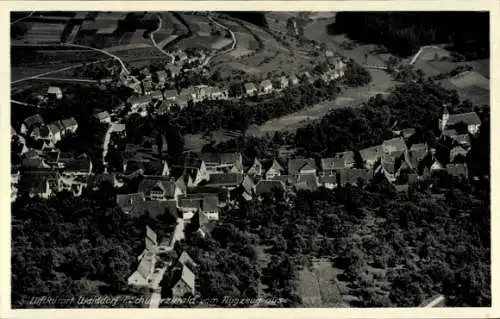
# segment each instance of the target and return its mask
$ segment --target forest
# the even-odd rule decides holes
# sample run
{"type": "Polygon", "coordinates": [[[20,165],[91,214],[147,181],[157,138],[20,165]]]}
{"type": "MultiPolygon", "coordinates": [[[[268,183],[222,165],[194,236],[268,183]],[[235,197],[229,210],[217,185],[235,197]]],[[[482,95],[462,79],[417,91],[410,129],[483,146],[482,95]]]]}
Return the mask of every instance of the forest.
{"type": "Polygon", "coordinates": [[[330,34],[345,34],[351,39],[364,43],[384,45],[389,51],[404,57],[416,53],[421,46],[435,44],[450,44],[450,49],[463,55],[466,60],[489,58],[489,12],[458,12],[450,11],[448,12],[338,12],[334,22],[327,27],[330,34]]]}

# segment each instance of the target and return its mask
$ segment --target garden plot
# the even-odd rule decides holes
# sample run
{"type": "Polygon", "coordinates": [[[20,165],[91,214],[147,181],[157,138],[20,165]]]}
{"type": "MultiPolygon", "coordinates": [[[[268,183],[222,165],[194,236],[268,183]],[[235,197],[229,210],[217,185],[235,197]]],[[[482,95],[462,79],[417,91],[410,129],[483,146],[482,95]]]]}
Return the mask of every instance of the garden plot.
{"type": "Polygon", "coordinates": [[[254,52],[258,48],[258,44],[254,37],[250,34],[242,32],[234,32],[236,39],[237,43],[235,49],[227,54],[233,58],[238,58],[249,55],[254,52]]]}

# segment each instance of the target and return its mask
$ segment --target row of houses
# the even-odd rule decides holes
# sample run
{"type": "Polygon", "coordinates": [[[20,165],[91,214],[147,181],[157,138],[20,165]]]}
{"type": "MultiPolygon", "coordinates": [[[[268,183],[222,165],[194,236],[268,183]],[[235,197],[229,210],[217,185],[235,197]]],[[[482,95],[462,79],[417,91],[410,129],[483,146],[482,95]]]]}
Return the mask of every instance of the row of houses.
{"type": "Polygon", "coordinates": [[[21,123],[19,133],[25,136],[29,136],[35,140],[39,141],[43,141],[43,148],[53,148],[55,144],[68,134],[75,133],[78,128],[78,124],[74,117],[72,117],[56,121],[46,124],[44,120],[40,114],[35,114],[28,117],[21,123]]]}

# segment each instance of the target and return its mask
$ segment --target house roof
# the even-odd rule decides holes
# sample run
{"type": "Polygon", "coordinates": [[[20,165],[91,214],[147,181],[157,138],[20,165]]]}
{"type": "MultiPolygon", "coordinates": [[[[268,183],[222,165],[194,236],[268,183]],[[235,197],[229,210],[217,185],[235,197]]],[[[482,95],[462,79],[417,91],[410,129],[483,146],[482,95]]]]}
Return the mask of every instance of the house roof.
{"type": "Polygon", "coordinates": [[[318,187],[318,181],[316,175],[310,174],[306,174],[304,175],[299,175],[297,181],[294,185],[297,190],[301,190],[299,189],[306,190],[315,191],[318,187]]]}
{"type": "Polygon", "coordinates": [[[322,184],[330,183],[333,184],[337,184],[337,176],[335,175],[333,176],[323,176],[319,178],[319,183],[322,184]]]}
{"type": "Polygon", "coordinates": [[[290,159],[288,162],[288,172],[290,175],[294,175],[299,173],[301,169],[305,167],[307,169],[316,169],[316,164],[314,159],[310,158],[298,158],[294,159],[290,159]]]}
{"type": "Polygon", "coordinates": [[[401,153],[406,149],[406,145],[404,139],[400,137],[396,137],[388,140],[383,141],[382,146],[384,152],[388,154],[397,153],[401,153]]]}
{"type": "Polygon", "coordinates": [[[404,139],[405,137],[406,139],[410,137],[416,133],[416,132],[415,128],[404,128],[406,129],[402,129],[401,132],[400,132],[404,139]]]}
{"type": "Polygon", "coordinates": [[[154,243],[157,243],[157,236],[156,232],[151,229],[147,224],[146,227],[146,238],[150,240],[154,243]]]}
{"type": "Polygon", "coordinates": [[[149,193],[152,189],[157,187],[164,191],[166,197],[173,198],[175,193],[176,186],[174,181],[170,177],[158,176],[148,176],[143,179],[139,184],[138,191],[144,193],[149,193]]]}
{"type": "Polygon", "coordinates": [[[164,162],[160,160],[153,160],[151,161],[147,160],[131,159],[126,162],[126,169],[125,174],[131,174],[139,170],[142,170],[143,174],[148,175],[162,175],[163,170],[164,166],[164,162]]]}
{"type": "Polygon", "coordinates": [[[335,158],[343,159],[344,161],[344,165],[340,167],[351,165],[349,164],[354,163],[354,152],[352,151],[345,151],[343,152],[337,153],[335,156],[335,158]]]}
{"type": "Polygon", "coordinates": [[[164,94],[164,98],[166,99],[170,98],[174,98],[178,96],[178,94],[176,90],[170,89],[169,90],[165,90],[164,94]]]}
{"type": "Polygon", "coordinates": [[[460,145],[455,147],[450,150],[450,159],[452,159],[456,157],[457,155],[461,155],[465,156],[468,154],[468,150],[463,147],[463,146],[460,145]]]}
{"type": "Polygon", "coordinates": [[[272,82],[269,80],[265,80],[260,83],[260,87],[264,88],[267,87],[272,87],[272,82]]]}
{"type": "Polygon", "coordinates": [[[468,125],[476,125],[481,124],[481,121],[479,117],[476,112],[467,112],[469,113],[454,114],[450,114],[447,123],[448,127],[459,123],[462,122],[468,125]]]}
{"type": "Polygon", "coordinates": [[[95,113],[93,116],[99,120],[102,120],[110,117],[110,116],[109,112],[105,111],[100,111],[102,112],[95,113]]]}
{"type": "Polygon", "coordinates": [[[141,215],[144,211],[144,206],[145,198],[143,193],[133,193],[131,194],[118,194],[116,197],[116,202],[118,206],[122,209],[122,211],[132,215],[141,215]]]}
{"type": "Polygon", "coordinates": [[[344,167],[344,159],[340,158],[322,158],[320,161],[321,168],[323,171],[335,169],[333,168],[339,168],[344,167]]]}
{"type": "Polygon", "coordinates": [[[154,253],[148,251],[143,257],[141,260],[137,269],[137,271],[142,277],[146,279],[149,276],[153,266],[155,257],[154,253]]]}
{"type": "Polygon", "coordinates": [[[257,88],[255,84],[251,82],[247,82],[249,83],[245,83],[244,86],[245,90],[248,91],[252,90],[256,90],[257,88]]]}
{"type": "Polygon", "coordinates": [[[61,133],[61,131],[63,131],[65,129],[64,126],[61,121],[56,121],[47,125],[48,130],[53,134],[61,133]]]}
{"type": "Polygon", "coordinates": [[[289,77],[291,81],[295,82],[299,80],[298,79],[296,75],[295,74],[291,74],[289,77]]]}
{"type": "Polygon", "coordinates": [[[61,122],[64,128],[66,129],[70,128],[74,126],[77,126],[78,124],[75,118],[73,117],[69,117],[71,118],[63,119],[61,122]]]}
{"type": "Polygon", "coordinates": [[[169,213],[174,216],[177,216],[177,202],[174,200],[164,200],[160,201],[154,200],[146,200],[143,204],[143,212],[148,212],[150,216],[154,217],[165,214],[165,213],[169,213]]]}
{"type": "Polygon", "coordinates": [[[48,169],[44,170],[37,170],[27,171],[23,173],[21,178],[21,182],[23,186],[22,189],[26,189],[28,192],[32,193],[37,194],[45,192],[47,182],[52,181],[57,181],[59,177],[59,173],[57,171],[48,169]]]}
{"type": "Polygon", "coordinates": [[[186,251],[183,251],[179,257],[178,260],[178,262],[186,266],[191,267],[196,265],[196,264],[192,258],[189,255],[186,251]]]}
{"type": "Polygon", "coordinates": [[[207,186],[235,186],[241,184],[243,180],[243,174],[239,173],[220,173],[218,174],[212,174],[211,173],[209,183],[208,181],[207,186]]]}
{"type": "Polygon", "coordinates": [[[62,93],[61,88],[54,86],[50,86],[48,89],[47,93],[50,94],[57,94],[62,93]]]}
{"type": "Polygon", "coordinates": [[[359,151],[360,154],[363,160],[367,161],[368,160],[375,160],[382,156],[383,154],[383,150],[382,145],[376,145],[378,146],[374,146],[363,149],[359,151]]]}
{"type": "Polygon", "coordinates": [[[470,145],[470,143],[471,143],[469,134],[461,134],[453,137],[454,140],[460,144],[466,145],[470,145]]]}
{"type": "Polygon", "coordinates": [[[133,104],[131,105],[138,104],[143,104],[150,103],[152,99],[152,97],[148,95],[134,95],[129,98],[129,103],[133,104]]]}
{"type": "Polygon", "coordinates": [[[237,152],[233,152],[235,153],[201,153],[199,154],[199,158],[205,162],[207,164],[214,164],[218,165],[229,164],[234,164],[240,161],[241,159],[241,153],[237,152]]]}
{"type": "Polygon", "coordinates": [[[64,171],[77,172],[89,172],[90,169],[92,164],[90,159],[88,158],[78,158],[80,159],[76,159],[69,162],[65,165],[64,171]]]}
{"type": "Polygon", "coordinates": [[[467,176],[467,168],[466,164],[450,164],[446,165],[446,170],[449,175],[456,176],[467,176]]]}
{"type": "Polygon", "coordinates": [[[157,78],[162,78],[167,77],[167,74],[165,70],[160,70],[156,72],[156,75],[159,77],[157,78]]]}
{"type": "Polygon", "coordinates": [[[247,172],[247,174],[257,173],[258,170],[262,170],[262,164],[259,160],[258,158],[254,158],[254,159],[251,166],[250,167],[247,172]]]}
{"type": "Polygon", "coordinates": [[[276,181],[280,181],[286,184],[295,184],[298,179],[297,175],[278,175],[280,176],[275,176],[270,180],[276,181]]]}
{"type": "Polygon", "coordinates": [[[194,289],[195,287],[195,277],[194,273],[185,265],[182,265],[182,270],[180,274],[180,278],[176,281],[175,280],[174,284],[178,284],[176,283],[181,280],[191,289],[194,289]]]}
{"type": "Polygon", "coordinates": [[[270,166],[267,170],[267,171],[272,170],[270,169],[276,170],[281,172],[285,170],[284,169],[279,163],[276,159],[273,159],[273,160],[270,166]]]}
{"type": "Polygon", "coordinates": [[[261,194],[268,193],[272,193],[274,189],[279,190],[284,190],[284,183],[280,181],[274,180],[262,180],[257,183],[256,188],[256,194],[260,195],[261,194]]]}
{"type": "Polygon", "coordinates": [[[386,154],[381,157],[381,164],[384,170],[389,173],[392,174],[393,174],[398,170],[400,163],[401,162],[394,157],[386,154]]]}
{"type": "Polygon", "coordinates": [[[255,187],[255,183],[253,181],[249,176],[245,176],[242,183],[242,187],[244,188],[247,193],[252,193],[255,187]]]}
{"type": "Polygon", "coordinates": [[[44,123],[44,121],[40,114],[35,114],[31,116],[26,118],[23,122],[29,130],[32,127],[37,124],[43,125],[44,123]]]}
{"type": "Polygon", "coordinates": [[[340,184],[343,185],[347,184],[356,185],[359,178],[360,178],[365,181],[369,181],[372,177],[372,173],[370,169],[356,169],[347,168],[339,170],[339,174],[340,184]]]}
{"type": "Polygon", "coordinates": [[[458,133],[455,129],[447,129],[442,132],[442,135],[446,136],[453,137],[459,134],[458,133]]]}
{"type": "Polygon", "coordinates": [[[24,158],[21,162],[21,166],[25,168],[47,168],[50,167],[46,164],[44,159],[40,158],[24,158]]]}

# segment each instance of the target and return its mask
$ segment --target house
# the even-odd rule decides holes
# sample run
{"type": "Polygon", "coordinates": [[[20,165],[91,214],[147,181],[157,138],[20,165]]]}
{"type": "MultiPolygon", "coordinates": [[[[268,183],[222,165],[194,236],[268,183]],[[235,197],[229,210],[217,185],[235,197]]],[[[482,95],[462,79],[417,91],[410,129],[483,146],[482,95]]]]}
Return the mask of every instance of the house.
{"type": "Polygon", "coordinates": [[[402,156],[406,150],[406,144],[403,138],[399,137],[398,137],[383,141],[382,146],[384,153],[393,156],[397,158],[402,156]]]}
{"type": "Polygon", "coordinates": [[[62,135],[69,133],[75,133],[78,128],[78,124],[75,118],[73,117],[69,117],[71,118],[63,119],[61,122],[64,128],[64,134],[62,135]]]}
{"type": "Polygon", "coordinates": [[[452,137],[452,138],[456,144],[460,145],[464,147],[469,148],[471,145],[470,137],[469,134],[459,134],[452,137]]]}
{"type": "Polygon", "coordinates": [[[210,175],[206,167],[205,162],[197,157],[194,157],[190,155],[178,158],[178,163],[174,163],[172,166],[172,170],[171,174],[177,178],[179,178],[182,176],[186,183],[189,188],[197,186],[201,181],[209,181],[210,175]]]}
{"type": "Polygon", "coordinates": [[[401,165],[401,158],[397,158],[393,156],[386,154],[385,154],[381,157],[380,164],[376,170],[377,173],[382,173],[389,182],[395,182],[398,174],[397,174],[399,169],[401,165]]]}
{"type": "Polygon", "coordinates": [[[78,158],[67,163],[64,167],[63,175],[68,176],[86,176],[91,174],[93,166],[91,160],[88,158],[78,158]]]}
{"type": "Polygon", "coordinates": [[[431,173],[435,171],[444,170],[445,168],[441,162],[436,159],[435,158],[430,167],[430,169],[431,173]]]}
{"type": "Polygon", "coordinates": [[[365,164],[366,168],[372,168],[374,165],[381,157],[384,153],[384,149],[383,149],[382,145],[377,145],[360,150],[359,153],[365,164]]]}
{"type": "Polygon", "coordinates": [[[178,95],[176,90],[172,89],[167,89],[169,90],[165,90],[164,94],[163,92],[164,98],[164,100],[171,101],[173,101],[177,99],[178,95]]]}
{"type": "Polygon", "coordinates": [[[280,83],[280,88],[283,89],[287,88],[289,84],[289,81],[287,77],[285,76],[281,76],[279,81],[280,83]]]}
{"type": "Polygon", "coordinates": [[[273,161],[270,167],[266,170],[265,177],[268,180],[272,179],[273,177],[281,175],[284,170],[284,168],[280,165],[276,159],[273,159],[273,161]]]}
{"type": "Polygon", "coordinates": [[[174,64],[169,64],[165,66],[165,70],[169,73],[171,78],[174,79],[181,73],[182,67],[182,66],[174,64]]]}
{"type": "Polygon", "coordinates": [[[315,191],[318,189],[319,185],[318,179],[316,175],[310,174],[300,174],[297,179],[296,184],[295,182],[294,186],[297,191],[302,190],[315,191]]]}
{"type": "Polygon", "coordinates": [[[257,183],[256,188],[256,195],[260,197],[264,194],[271,194],[276,191],[280,192],[284,192],[285,188],[285,184],[281,181],[273,180],[262,180],[257,183]]]}
{"type": "Polygon", "coordinates": [[[69,152],[61,152],[58,150],[53,150],[55,151],[46,152],[44,153],[44,157],[48,165],[55,168],[62,168],[69,162],[73,160],[74,160],[74,154],[69,152]]]}
{"type": "Polygon", "coordinates": [[[156,72],[156,76],[158,80],[158,83],[161,85],[165,84],[166,81],[168,76],[166,71],[164,70],[160,70],[156,72]]]}
{"type": "Polygon", "coordinates": [[[343,164],[342,166],[342,162],[334,162],[340,165],[338,168],[349,168],[355,166],[354,153],[353,151],[345,151],[343,152],[337,153],[335,156],[336,159],[341,159],[343,160],[343,164]]]}
{"type": "Polygon", "coordinates": [[[288,174],[291,175],[298,175],[311,174],[316,175],[316,171],[317,171],[315,160],[311,158],[298,158],[294,159],[290,159],[288,162],[288,174]]]}
{"type": "Polygon", "coordinates": [[[335,157],[331,158],[323,158],[320,160],[321,172],[321,176],[336,176],[336,170],[338,169],[345,168],[345,159],[343,158],[338,157],[335,157]]]}
{"type": "Polygon", "coordinates": [[[40,114],[36,114],[26,118],[21,125],[20,132],[22,134],[27,134],[27,133],[32,131],[34,127],[39,127],[43,125],[44,125],[44,121],[40,114]]]}
{"type": "Polygon", "coordinates": [[[248,96],[252,96],[256,94],[257,92],[257,88],[255,84],[251,82],[247,82],[249,83],[245,83],[244,86],[245,94],[248,96]]]}
{"type": "Polygon", "coordinates": [[[149,286],[150,280],[155,268],[156,262],[156,257],[153,251],[147,251],[141,259],[137,269],[127,280],[129,286],[136,288],[144,288],[149,286]]]}
{"type": "Polygon", "coordinates": [[[259,86],[260,92],[267,94],[272,93],[273,89],[273,86],[271,81],[269,80],[265,80],[261,82],[259,86]]]}
{"type": "Polygon", "coordinates": [[[109,113],[110,112],[104,111],[98,111],[92,116],[96,119],[101,123],[110,123],[111,121],[111,117],[109,113]]]}
{"type": "Polygon", "coordinates": [[[461,163],[465,162],[468,153],[468,149],[460,145],[455,147],[450,150],[450,158],[449,158],[451,163],[461,163]]]}
{"type": "Polygon", "coordinates": [[[140,113],[145,110],[149,106],[152,101],[152,97],[149,95],[134,95],[136,96],[131,96],[128,101],[131,105],[131,112],[136,112],[140,113]]]}
{"type": "Polygon", "coordinates": [[[269,180],[275,181],[279,181],[283,182],[285,186],[290,187],[288,186],[292,186],[297,182],[299,175],[278,175],[273,177],[269,180]]]}
{"type": "Polygon", "coordinates": [[[429,154],[429,152],[427,148],[419,147],[415,143],[410,149],[409,151],[405,152],[405,154],[404,158],[410,169],[419,174],[421,173],[423,162],[427,157],[429,154]]]}
{"type": "Polygon", "coordinates": [[[45,141],[49,145],[54,145],[63,138],[62,137],[65,130],[63,125],[61,121],[56,121],[46,125],[42,126],[38,128],[34,128],[30,136],[37,140],[39,139],[45,141]]]}
{"type": "Polygon", "coordinates": [[[50,86],[48,89],[47,94],[49,97],[57,99],[62,99],[63,96],[61,88],[54,86],[50,86]]]}
{"type": "Polygon", "coordinates": [[[11,183],[14,184],[18,184],[21,174],[20,176],[20,167],[17,165],[12,165],[11,168],[11,183]]]}
{"type": "Polygon", "coordinates": [[[243,174],[239,173],[219,173],[217,174],[211,174],[208,183],[205,185],[208,187],[222,188],[226,189],[231,190],[235,188],[240,185],[243,181],[243,174]]]}
{"type": "Polygon", "coordinates": [[[50,168],[50,167],[43,158],[23,158],[21,162],[21,166],[24,168],[31,169],[41,169],[50,168]]]}
{"type": "Polygon", "coordinates": [[[338,180],[337,185],[343,187],[348,184],[353,186],[357,186],[361,183],[367,183],[372,179],[373,175],[371,169],[358,169],[346,168],[344,169],[340,169],[337,176],[338,180]]]}
{"type": "Polygon", "coordinates": [[[190,222],[197,212],[198,213],[202,214],[209,220],[219,220],[219,200],[217,194],[190,194],[179,198],[178,202],[178,206],[183,215],[182,215],[185,222],[190,222]]]}
{"type": "Polygon", "coordinates": [[[170,169],[167,162],[164,160],[152,160],[132,159],[124,162],[124,173],[128,175],[136,173],[144,175],[165,176],[170,176],[170,169]]]}
{"type": "Polygon", "coordinates": [[[338,182],[337,178],[337,174],[336,173],[333,175],[329,175],[321,176],[319,179],[319,184],[325,188],[329,189],[333,189],[337,187],[337,182],[338,182]]]}
{"type": "Polygon", "coordinates": [[[187,295],[195,295],[195,277],[194,273],[190,270],[188,266],[181,264],[180,269],[173,272],[174,274],[171,282],[172,298],[179,298],[183,297],[187,295]]]}
{"type": "Polygon", "coordinates": [[[99,174],[93,174],[87,177],[87,188],[96,191],[100,190],[103,184],[107,182],[108,184],[114,186],[112,187],[118,188],[122,187],[124,183],[121,179],[117,177],[117,174],[111,173],[103,173],[99,174]]]}
{"type": "Polygon", "coordinates": [[[38,196],[42,198],[47,198],[55,193],[60,191],[60,177],[59,173],[55,170],[45,169],[37,169],[39,170],[26,171],[23,173],[19,184],[20,185],[19,190],[26,192],[29,197],[33,197],[38,196]]]}
{"type": "Polygon", "coordinates": [[[476,112],[472,112],[457,114],[449,114],[447,107],[444,107],[442,118],[439,120],[439,124],[441,131],[445,131],[449,128],[455,128],[458,124],[462,124],[466,125],[468,133],[472,135],[476,135],[479,131],[481,125],[481,121],[479,117],[476,112]]]}
{"type": "Polygon", "coordinates": [[[248,201],[252,199],[254,194],[255,194],[255,188],[256,186],[254,182],[249,176],[245,176],[241,184],[231,192],[231,198],[235,198],[239,196],[248,201]]]}
{"type": "Polygon", "coordinates": [[[183,251],[179,257],[177,261],[179,263],[188,267],[192,270],[195,270],[198,266],[194,261],[189,255],[186,251],[183,251]]]}
{"type": "Polygon", "coordinates": [[[154,99],[158,101],[162,101],[163,99],[163,94],[162,92],[158,90],[155,90],[150,93],[151,100],[152,99],[154,99]]]}
{"type": "Polygon", "coordinates": [[[413,128],[405,128],[400,131],[400,136],[406,140],[410,139],[410,138],[416,134],[416,130],[413,128]]]}
{"type": "Polygon", "coordinates": [[[300,82],[299,81],[296,75],[294,74],[293,74],[289,76],[289,83],[292,85],[296,85],[300,82]]]}
{"type": "Polygon", "coordinates": [[[232,153],[201,153],[197,156],[205,163],[207,171],[210,173],[233,172],[243,173],[243,162],[241,153],[237,152],[232,153]]]}
{"type": "Polygon", "coordinates": [[[254,160],[252,164],[246,173],[250,176],[256,176],[261,177],[262,175],[262,165],[260,161],[256,158],[254,158],[254,160]]]}
{"type": "Polygon", "coordinates": [[[144,193],[146,199],[156,201],[177,200],[179,196],[184,195],[183,191],[173,179],[169,177],[159,176],[147,176],[139,183],[138,192],[144,193]]]}

